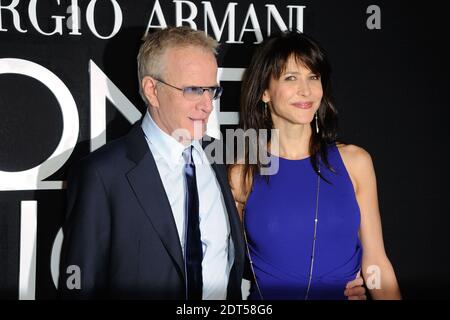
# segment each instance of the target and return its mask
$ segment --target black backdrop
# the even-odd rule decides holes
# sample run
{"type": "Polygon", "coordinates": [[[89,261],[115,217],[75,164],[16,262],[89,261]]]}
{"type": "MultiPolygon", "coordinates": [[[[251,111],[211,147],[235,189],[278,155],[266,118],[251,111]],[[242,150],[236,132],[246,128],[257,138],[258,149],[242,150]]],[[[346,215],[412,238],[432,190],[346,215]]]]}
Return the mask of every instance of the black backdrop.
{"type": "MultiPolygon", "coordinates": [[[[411,299],[450,298],[448,272],[450,264],[450,225],[447,182],[448,178],[449,148],[446,117],[449,106],[448,50],[444,48],[448,38],[444,10],[439,1],[429,1],[418,6],[408,1],[318,0],[235,1],[235,5],[220,1],[188,1],[62,0],[58,1],[0,0],[0,297],[8,299],[50,299],[56,296],[51,274],[51,253],[64,213],[64,187],[62,183],[37,183],[39,178],[13,175],[43,164],[56,149],[63,134],[77,142],[73,151],[69,143],[56,158],[63,159],[43,181],[64,181],[68,167],[102,142],[90,126],[105,122],[106,142],[124,134],[136,118],[136,111],[124,111],[130,119],[118,111],[119,106],[132,105],[141,112],[145,109],[138,93],[135,59],[142,35],[162,22],[159,15],[151,15],[159,3],[166,24],[177,24],[177,5],[182,9],[181,16],[187,18],[194,7],[199,11],[193,20],[201,30],[205,28],[204,17],[205,6],[210,5],[220,26],[227,9],[235,8],[235,20],[229,19],[219,40],[222,44],[219,60],[219,68],[246,68],[257,38],[254,31],[243,32],[242,43],[225,43],[238,41],[247,16],[253,7],[263,36],[267,35],[267,4],[273,4],[287,26],[291,11],[294,26],[315,37],[329,53],[334,70],[334,91],[340,118],[340,136],[344,141],[362,146],[371,153],[377,173],[380,205],[386,250],[396,271],[404,298],[411,299]],[[20,59],[37,64],[58,77],[73,97],[78,117],[72,111],[65,120],[61,105],[70,100],[59,101],[56,96],[64,91],[52,83],[36,80],[39,72],[7,59],[20,59]],[[106,97],[95,83],[98,75],[108,77],[108,89],[114,87],[121,93],[106,97]],[[73,30],[73,12],[67,7],[79,4],[79,30],[73,30]],[[101,100],[106,106],[105,115],[92,115],[92,110],[101,100]],[[53,16],[61,16],[61,34],[44,35],[55,30],[56,22],[53,16]],[[37,213],[37,235],[33,237],[33,212],[37,213]],[[37,257],[27,269],[26,262],[34,251],[37,257]],[[299,26],[296,19],[301,11],[304,16],[299,26]],[[94,23],[88,24],[89,7],[94,23]],[[367,10],[370,5],[376,5],[375,11],[367,10]],[[235,36],[228,33],[230,23],[235,36]],[[123,18],[119,22],[117,6],[123,18]],[[29,75],[18,74],[18,68],[29,75]],[[112,36],[115,23],[119,27],[112,36]],[[31,276],[27,282],[24,273],[31,276]]],[[[239,81],[225,81],[221,81],[226,90],[219,105],[222,112],[237,112],[239,81]]],[[[257,28],[252,20],[246,20],[245,29],[257,28]]],[[[223,130],[234,125],[221,117],[223,130]]],[[[275,20],[271,18],[272,30],[279,30],[275,20]]],[[[209,21],[208,32],[214,35],[209,21]]]]}

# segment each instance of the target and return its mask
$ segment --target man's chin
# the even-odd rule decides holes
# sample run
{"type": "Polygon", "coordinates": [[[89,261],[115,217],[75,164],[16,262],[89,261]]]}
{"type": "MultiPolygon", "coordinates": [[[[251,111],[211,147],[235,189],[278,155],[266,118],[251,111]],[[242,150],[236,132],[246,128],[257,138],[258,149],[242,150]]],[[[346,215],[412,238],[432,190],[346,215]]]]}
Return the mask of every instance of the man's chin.
{"type": "Polygon", "coordinates": [[[184,142],[194,140],[201,140],[206,132],[206,123],[207,122],[199,124],[196,120],[196,124],[192,125],[188,127],[177,129],[173,131],[172,135],[176,140],[180,142],[184,142]]]}
{"type": "Polygon", "coordinates": [[[192,139],[193,140],[198,140],[202,139],[205,134],[206,130],[201,130],[200,132],[195,131],[194,133],[193,131],[191,135],[192,139]]]}
{"type": "Polygon", "coordinates": [[[206,131],[206,121],[198,120],[196,121],[194,121],[194,125],[190,133],[193,140],[197,140],[202,139],[206,131]]]}

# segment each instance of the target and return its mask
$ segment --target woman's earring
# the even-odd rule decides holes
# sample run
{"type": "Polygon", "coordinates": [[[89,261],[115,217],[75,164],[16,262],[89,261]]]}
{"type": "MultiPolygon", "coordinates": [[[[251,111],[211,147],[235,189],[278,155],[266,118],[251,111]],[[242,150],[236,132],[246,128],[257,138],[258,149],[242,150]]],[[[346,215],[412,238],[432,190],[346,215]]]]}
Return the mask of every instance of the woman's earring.
{"type": "Polygon", "coordinates": [[[319,133],[318,118],[318,112],[315,113],[315,119],[316,131],[317,135],[319,133]]]}

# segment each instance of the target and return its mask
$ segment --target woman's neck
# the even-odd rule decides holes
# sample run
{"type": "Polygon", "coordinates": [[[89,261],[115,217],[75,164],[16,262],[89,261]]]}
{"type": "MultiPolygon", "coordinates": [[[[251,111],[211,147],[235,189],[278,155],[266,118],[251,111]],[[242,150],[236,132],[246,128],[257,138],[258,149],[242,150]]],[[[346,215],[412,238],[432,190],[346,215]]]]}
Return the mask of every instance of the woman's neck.
{"type": "Polygon", "coordinates": [[[270,152],[273,154],[288,159],[302,159],[309,156],[309,148],[311,135],[312,133],[310,124],[301,125],[284,122],[281,124],[274,124],[274,128],[277,129],[275,135],[271,137],[270,152]]]}

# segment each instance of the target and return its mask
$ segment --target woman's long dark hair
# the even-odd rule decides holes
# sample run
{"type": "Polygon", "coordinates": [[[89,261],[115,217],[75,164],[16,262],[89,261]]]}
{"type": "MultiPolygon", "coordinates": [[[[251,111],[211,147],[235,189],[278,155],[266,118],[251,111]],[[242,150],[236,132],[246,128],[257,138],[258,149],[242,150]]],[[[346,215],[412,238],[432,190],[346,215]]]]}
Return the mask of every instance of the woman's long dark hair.
{"type": "MultiPolygon", "coordinates": [[[[240,122],[239,127],[244,130],[255,129],[259,139],[260,129],[267,129],[270,142],[270,129],[274,129],[270,113],[266,111],[262,98],[264,91],[268,88],[271,78],[278,79],[285,70],[288,60],[292,57],[305,66],[320,77],[323,90],[323,97],[318,110],[319,133],[316,133],[315,121],[311,122],[312,134],[309,145],[309,151],[311,164],[316,172],[323,178],[319,171],[319,158],[331,171],[327,155],[327,145],[336,141],[337,137],[337,112],[332,102],[330,78],[331,74],[331,67],[324,51],[311,37],[296,31],[286,31],[270,36],[257,47],[249,66],[244,74],[241,88],[240,113],[240,122]]],[[[249,164],[249,153],[255,151],[259,154],[258,150],[250,150],[251,144],[246,143],[245,161],[243,171],[242,185],[247,192],[246,187],[254,175],[259,172],[262,166],[258,156],[256,164],[249,164]]]]}

